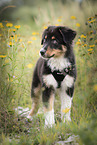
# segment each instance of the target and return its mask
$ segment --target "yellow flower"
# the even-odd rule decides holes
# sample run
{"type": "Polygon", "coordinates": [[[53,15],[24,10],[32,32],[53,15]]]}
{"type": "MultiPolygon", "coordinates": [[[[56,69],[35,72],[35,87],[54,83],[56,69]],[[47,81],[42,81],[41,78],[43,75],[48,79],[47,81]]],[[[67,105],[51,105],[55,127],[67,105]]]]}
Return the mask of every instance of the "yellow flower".
{"type": "Polygon", "coordinates": [[[31,63],[27,65],[28,68],[32,68],[33,67],[33,63],[32,65],[31,63]]]}
{"type": "Polygon", "coordinates": [[[2,35],[3,34],[0,34],[0,38],[2,35]]]}
{"type": "Polygon", "coordinates": [[[94,17],[89,17],[88,20],[90,20],[94,19],[94,17]]]}
{"type": "Polygon", "coordinates": [[[32,35],[39,35],[39,33],[37,32],[33,32],[32,35]]]}
{"type": "Polygon", "coordinates": [[[0,55],[1,58],[4,58],[8,55],[0,55]]]}
{"type": "Polygon", "coordinates": [[[33,42],[31,41],[26,42],[29,44],[30,44],[33,42]]]}
{"type": "Polygon", "coordinates": [[[11,23],[7,23],[6,26],[8,27],[12,27],[14,25],[11,23]]]}
{"type": "Polygon", "coordinates": [[[10,47],[14,45],[14,43],[10,42],[8,44],[10,47]]]}
{"type": "Polygon", "coordinates": [[[93,51],[89,51],[88,54],[89,55],[93,54],[93,51]]]}
{"type": "Polygon", "coordinates": [[[86,38],[87,36],[82,34],[80,37],[82,38],[86,38]]]}
{"type": "Polygon", "coordinates": [[[81,42],[79,38],[78,41],[77,40],[76,45],[81,45],[81,42]]]}
{"type": "Polygon", "coordinates": [[[9,79],[8,77],[8,81],[13,82],[13,78],[11,78],[9,79]]]}
{"type": "Polygon", "coordinates": [[[58,22],[61,22],[63,20],[61,19],[57,19],[58,22]]]}
{"type": "Polygon", "coordinates": [[[47,29],[47,26],[42,27],[45,29],[47,29]]]}
{"type": "Polygon", "coordinates": [[[74,20],[78,19],[74,16],[69,17],[72,19],[76,19],[74,20]]]}
{"type": "Polygon", "coordinates": [[[0,23],[0,28],[3,28],[4,27],[2,23],[0,23]]]}
{"type": "Polygon", "coordinates": [[[14,35],[12,35],[8,38],[13,39],[14,39],[14,35]]]}
{"type": "Polygon", "coordinates": [[[96,84],[93,86],[93,89],[96,93],[97,91],[97,84],[96,84]]]}
{"type": "Polygon", "coordinates": [[[90,31],[89,34],[93,34],[93,31],[90,31]]]}
{"type": "Polygon", "coordinates": [[[32,35],[36,35],[36,32],[33,32],[32,35]]]}
{"type": "Polygon", "coordinates": [[[88,49],[89,52],[93,51],[93,49],[89,48],[91,49],[88,49]]]}
{"type": "Polygon", "coordinates": [[[87,44],[84,44],[83,47],[87,47],[87,44]]]}
{"type": "Polygon", "coordinates": [[[15,25],[14,27],[17,29],[21,28],[20,27],[20,25],[15,25]]]}
{"type": "Polygon", "coordinates": [[[17,33],[14,38],[15,40],[16,43],[17,41],[17,33]]]}
{"type": "Polygon", "coordinates": [[[91,20],[89,20],[88,23],[93,23],[97,20],[95,19],[91,20]]]}
{"type": "Polygon", "coordinates": [[[32,40],[36,40],[36,37],[32,37],[32,40]]]}
{"type": "Polygon", "coordinates": [[[59,24],[55,24],[55,26],[59,26],[59,24]]]}
{"type": "Polygon", "coordinates": [[[65,108],[67,109],[63,109],[62,112],[64,113],[68,113],[70,110],[70,108],[65,108]]]}
{"type": "Polygon", "coordinates": [[[76,26],[79,27],[80,27],[80,23],[76,23],[76,26]]]}
{"type": "Polygon", "coordinates": [[[89,45],[89,47],[93,48],[94,47],[96,46],[94,45],[89,45]]]}
{"type": "Polygon", "coordinates": [[[17,29],[13,29],[13,32],[17,31],[15,30],[17,29]]]}

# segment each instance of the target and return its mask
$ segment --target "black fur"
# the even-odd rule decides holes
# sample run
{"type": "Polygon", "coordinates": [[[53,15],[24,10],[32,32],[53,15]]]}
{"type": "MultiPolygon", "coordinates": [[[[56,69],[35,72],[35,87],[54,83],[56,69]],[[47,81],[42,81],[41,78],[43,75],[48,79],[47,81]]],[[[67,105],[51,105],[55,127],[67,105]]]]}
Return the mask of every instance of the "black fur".
{"type": "MultiPolygon", "coordinates": [[[[76,32],[72,30],[67,27],[59,26],[50,26],[43,32],[42,39],[41,43],[43,46],[42,50],[40,50],[40,53],[42,57],[40,57],[36,65],[33,76],[31,92],[31,97],[33,98],[37,96],[34,91],[36,87],[37,88],[40,84],[40,90],[43,86],[44,90],[42,91],[42,95],[43,101],[44,103],[48,102],[51,94],[54,93],[55,89],[53,86],[47,86],[47,85],[43,79],[43,76],[47,75],[52,74],[55,79],[57,83],[57,88],[60,88],[62,82],[66,76],[67,75],[72,76],[74,79],[75,82],[76,78],[76,69],[75,58],[74,56],[72,43],[74,38],[75,38],[76,34],[76,32]],[[49,64],[48,66],[48,60],[49,62],[50,58],[55,57],[56,54],[53,54],[55,49],[56,52],[58,50],[63,51],[63,50],[62,46],[66,47],[66,52],[62,53],[63,57],[63,58],[67,58],[71,65],[69,67],[65,68],[60,71],[59,69],[52,70],[52,68],[49,64]],[[53,51],[52,55],[45,55],[45,54],[49,48],[51,52],[53,49],[53,51]]],[[[66,93],[71,97],[73,96],[74,89],[74,85],[70,88],[71,87],[67,87],[66,93]]]]}
{"type": "Polygon", "coordinates": [[[74,90],[74,85],[70,88],[68,87],[66,91],[66,92],[71,98],[73,96],[74,90]]]}

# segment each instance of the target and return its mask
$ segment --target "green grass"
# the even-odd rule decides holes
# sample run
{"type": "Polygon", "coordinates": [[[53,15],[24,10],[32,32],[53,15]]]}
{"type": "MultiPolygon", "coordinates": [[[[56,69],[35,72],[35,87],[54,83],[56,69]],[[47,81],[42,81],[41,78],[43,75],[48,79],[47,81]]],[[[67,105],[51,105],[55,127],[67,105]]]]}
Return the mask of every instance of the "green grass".
{"type": "Polygon", "coordinates": [[[50,145],[55,143],[58,141],[66,140],[70,136],[74,134],[80,136],[75,140],[79,145],[86,144],[95,145],[96,139],[97,129],[96,116],[97,112],[96,107],[97,101],[96,97],[97,87],[97,82],[96,78],[97,74],[96,50],[97,46],[97,15],[96,4],[94,5],[91,3],[87,2],[83,4],[83,9],[80,9],[77,3],[72,3],[64,5],[60,2],[54,3],[56,2],[47,1],[44,5],[40,5],[40,9],[38,6],[33,8],[25,7],[20,8],[18,12],[12,14],[12,18],[16,19],[20,13],[20,18],[16,24],[15,23],[12,27],[8,27],[5,25],[9,22],[3,22],[0,25],[0,48],[1,46],[0,55],[0,82],[1,80],[0,89],[0,134],[1,134],[0,138],[2,145],[16,145],[14,144],[23,145],[32,145],[30,144],[38,145],[36,144],[45,145],[50,145]],[[77,68],[77,80],[75,86],[75,90],[71,114],[72,122],[68,124],[69,123],[62,123],[60,117],[60,100],[58,96],[56,96],[55,105],[55,113],[56,125],[52,128],[44,128],[44,118],[43,114],[35,116],[32,123],[30,121],[26,124],[25,118],[22,118],[15,113],[14,109],[19,106],[21,106],[24,108],[29,107],[30,109],[32,104],[30,95],[32,74],[37,60],[39,57],[39,51],[41,47],[41,38],[44,27],[49,25],[66,25],[77,31],[77,36],[75,40],[74,50],[75,52],[77,68]],[[15,25],[20,25],[20,29],[16,29],[16,32],[13,31],[15,25]],[[26,21],[22,16],[24,13],[28,16],[26,21]],[[32,14],[34,15],[34,19],[32,19],[32,14]],[[11,45],[12,41],[13,43],[12,47],[11,45]],[[60,13],[58,12],[60,8],[60,13]],[[70,16],[76,16],[74,17],[70,16]]]}

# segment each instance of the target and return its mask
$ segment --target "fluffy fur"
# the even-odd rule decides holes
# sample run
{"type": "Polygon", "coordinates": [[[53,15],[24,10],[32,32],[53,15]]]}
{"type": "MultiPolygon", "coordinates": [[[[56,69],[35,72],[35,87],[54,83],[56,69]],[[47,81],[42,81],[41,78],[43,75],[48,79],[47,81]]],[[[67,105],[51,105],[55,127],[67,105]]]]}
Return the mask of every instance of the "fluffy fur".
{"type": "Polygon", "coordinates": [[[34,72],[33,76],[31,92],[32,102],[32,108],[28,117],[28,118],[32,116],[35,114],[39,104],[39,96],[41,92],[42,94],[42,98],[44,109],[45,121],[45,125],[51,126],[55,123],[54,116],[54,105],[55,93],[58,87],[59,89],[59,93],[61,101],[61,118],[65,123],[65,120],[71,121],[70,114],[71,107],[74,89],[74,83],[76,79],[76,70],[75,59],[73,51],[73,40],[76,36],[76,32],[71,29],[67,27],[59,26],[50,26],[43,32],[41,44],[43,45],[43,46],[40,51],[40,56],[41,56],[37,62],[34,72]]]}

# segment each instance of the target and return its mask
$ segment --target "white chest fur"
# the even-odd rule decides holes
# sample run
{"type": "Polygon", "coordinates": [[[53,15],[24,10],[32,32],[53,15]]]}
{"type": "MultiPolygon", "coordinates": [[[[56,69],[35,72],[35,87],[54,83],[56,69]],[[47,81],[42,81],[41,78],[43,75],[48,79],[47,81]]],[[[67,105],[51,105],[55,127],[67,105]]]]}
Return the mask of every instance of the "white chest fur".
{"type": "Polygon", "coordinates": [[[61,71],[62,70],[65,68],[66,68],[71,65],[70,64],[70,63],[68,59],[63,57],[58,57],[60,58],[52,58],[48,60],[48,66],[50,67],[52,71],[57,70],[61,71]]]}

